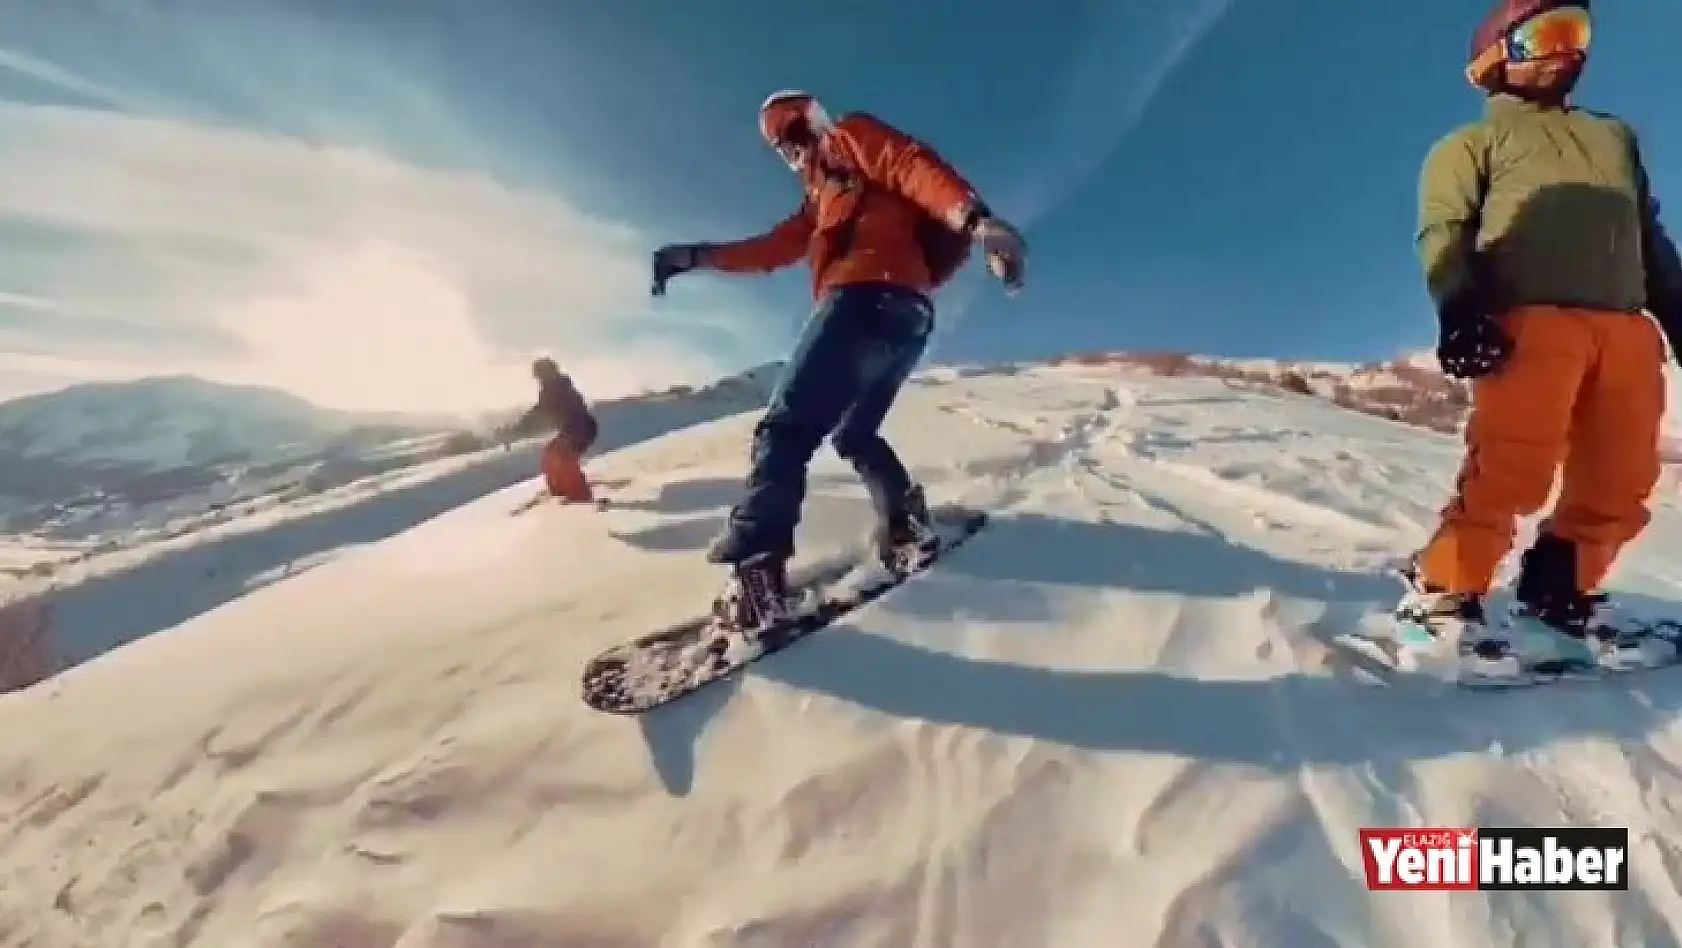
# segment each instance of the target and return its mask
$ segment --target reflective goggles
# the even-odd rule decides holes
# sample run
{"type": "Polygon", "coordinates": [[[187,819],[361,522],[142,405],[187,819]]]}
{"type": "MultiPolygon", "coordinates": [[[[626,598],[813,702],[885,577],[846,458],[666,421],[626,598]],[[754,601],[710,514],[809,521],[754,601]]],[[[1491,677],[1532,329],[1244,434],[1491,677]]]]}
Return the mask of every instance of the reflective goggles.
{"type": "Polygon", "coordinates": [[[1590,13],[1583,7],[1567,6],[1553,9],[1528,18],[1509,30],[1502,40],[1485,50],[1466,68],[1467,78],[1475,84],[1479,84],[1503,63],[1523,63],[1561,55],[1586,54],[1591,40],[1592,31],[1590,13]]]}
{"type": "Polygon", "coordinates": [[[1592,30],[1590,14],[1584,7],[1566,6],[1541,13],[1522,22],[1509,32],[1502,51],[1509,62],[1526,62],[1569,53],[1585,54],[1589,47],[1592,30]]]}

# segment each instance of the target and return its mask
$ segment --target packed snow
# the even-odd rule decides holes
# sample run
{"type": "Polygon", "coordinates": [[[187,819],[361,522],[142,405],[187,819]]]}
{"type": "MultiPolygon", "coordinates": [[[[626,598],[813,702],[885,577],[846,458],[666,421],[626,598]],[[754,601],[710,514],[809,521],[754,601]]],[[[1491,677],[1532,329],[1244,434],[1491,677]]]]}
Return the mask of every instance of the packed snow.
{"type": "MultiPolygon", "coordinates": [[[[706,423],[593,460],[592,476],[618,485],[612,511],[544,504],[514,516],[536,484],[518,484],[255,592],[0,701],[0,947],[490,948],[494,946],[721,946],[1360,948],[1661,946],[1682,944],[1682,670],[1494,696],[1449,690],[1425,676],[1398,675],[1379,687],[1331,639],[1382,613],[1399,593],[1382,566],[1422,542],[1452,481],[1459,452],[1455,439],[1341,409],[1319,398],[1258,391],[1210,378],[1155,378],[1121,365],[928,372],[906,390],[887,427],[934,499],[986,506],[995,523],[926,576],[744,674],[640,719],[593,714],[577,700],[580,667],[597,651],[704,607],[720,577],[699,555],[738,490],[754,414],[706,423]],[[1632,888],[1624,893],[1367,893],[1361,880],[1360,826],[1420,825],[1629,826],[1632,888]]],[[[846,466],[826,450],[814,466],[801,558],[858,545],[869,505],[846,466]]],[[[1612,584],[1631,603],[1658,608],[1682,595],[1682,520],[1668,498],[1612,584]]]]}

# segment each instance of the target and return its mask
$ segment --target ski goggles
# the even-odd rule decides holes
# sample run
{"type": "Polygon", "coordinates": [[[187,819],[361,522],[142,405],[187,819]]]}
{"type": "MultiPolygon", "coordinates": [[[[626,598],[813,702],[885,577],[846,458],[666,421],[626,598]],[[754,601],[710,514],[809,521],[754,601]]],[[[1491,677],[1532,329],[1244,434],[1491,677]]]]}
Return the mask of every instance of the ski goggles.
{"type": "Polygon", "coordinates": [[[775,125],[767,134],[767,141],[786,164],[798,171],[806,158],[818,144],[818,133],[807,116],[798,113],[775,125]]]}
{"type": "Polygon", "coordinates": [[[831,127],[829,115],[816,100],[805,94],[797,94],[784,99],[770,101],[761,109],[760,130],[765,140],[792,169],[800,171],[808,157],[818,149],[821,140],[831,127]]]}
{"type": "Polygon", "coordinates": [[[792,168],[799,169],[806,156],[815,144],[815,137],[803,118],[793,125],[785,129],[776,137],[770,140],[770,145],[783,161],[792,168]]]}
{"type": "Polygon", "coordinates": [[[1592,33],[1591,16],[1585,7],[1563,6],[1529,17],[1512,28],[1502,40],[1480,54],[1466,71],[1475,81],[1504,62],[1517,63],[1528,62],[1565,54],[1584,54],[1589,49],[1592,33]]]}
{"type": "Polygon", "coordinates": [[[1509,32],[1504,45],[1504,57],[1511,62],[1525,62],[1563,54],[1587,52],[1591,38],[1591,16],[1585,7],[1565,6],[1539,14],[1520,23],[1509,32]]]}

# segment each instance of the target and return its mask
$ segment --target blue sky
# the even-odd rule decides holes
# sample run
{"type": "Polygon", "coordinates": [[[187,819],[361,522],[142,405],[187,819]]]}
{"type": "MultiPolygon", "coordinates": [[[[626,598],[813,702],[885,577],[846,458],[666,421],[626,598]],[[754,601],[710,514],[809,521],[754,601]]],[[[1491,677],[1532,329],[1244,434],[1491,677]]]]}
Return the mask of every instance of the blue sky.
{"type": "MultiPolygon", "coordinates": [[[[841,4],[432,0],[0,1],[0,397],[92,378],[179,371],[281,384],[325,403],[365,408],[470,408],[524,397],[529,354],[550,350],[599,396],[701,379],[781,355],[809,307],[803,267],[768,279],[688,276],[660,301],[647,297],[646,253],[663,241],[741,237],[777,221],[797,199],[796,184],[755,135],[754,110],[768,91],[793,86],[814,90],[835,110],[869,110],[938,146],[1027,231],[1034,251],[1028,291],[1008,300],[975,269],[943,293],[936,360],[1016,359],[1091,348],[1181,349],[1228,354],[1359,360],[1430,343],[1432,326],[1412,251],[1417,165],[1432,141],[1482,108],[1459,74],[1481,4],[1433,0],[1396,4],[1309,3],[1304,0],[1062,0],[1049,4],[859,0],[841,4]]],[[[1682,193],[1682,122],[1662,90],[1682,87],[1682,65],[1662,38],[1682,35],[1682,6],[1608,4],[1580,98],[1638,124],[1660,194],[1682,193]]]]}

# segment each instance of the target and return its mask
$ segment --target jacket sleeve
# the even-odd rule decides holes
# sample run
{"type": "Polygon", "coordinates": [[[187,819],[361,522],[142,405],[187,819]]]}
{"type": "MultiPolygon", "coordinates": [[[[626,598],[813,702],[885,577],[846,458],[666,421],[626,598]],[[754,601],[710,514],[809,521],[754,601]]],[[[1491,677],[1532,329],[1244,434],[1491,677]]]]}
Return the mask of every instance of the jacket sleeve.
{"type": "Polygon", "coordinates": [[[1631,137],[1641,216],[1642,252],[1645,274],[1647,309],[1659,323],[1673,350],[1682,353],[1682,259],[1675,244],[1664,229],[1660,217],[1661,205],[1652,193],[1649,178],[1632,133],[1631,137]]]}
{"type": "Polygon", "coordinates": [[[971,184],[930,147],[870,115],[854,112],[838,121],[834,132],[854,164],[865,177],[920,206],[931,215],[958,227],[971,207],[980,203],[971,184]]]}
{"type": "Polygon", "coordinates": [[[543,420],[547,413],[542,404],[536,404],[504,429],[511,437],[526,437],[536,433],[543,427],[543,420]]]}
{"type": "Polygon", "coordinates": [[[1486,174],[1484,151],[1475,127],[1458,130],[1437,142],[1426,156],[1419,179],[1419,210],[1416,243],[1429,292],[1440,313],[1470,307],[1481,291],[1476,258],[1476,239],[1482,207],[1486,174]]]}
{"type": "Polygon", "coordinates": [[[705,252],[705,265],[717,270],[736,273],[766,273],[790,266],[805,258],[809,242],[815,227],[815,215],[809,201],[803,201],[802,205],[790,216],[766,233],[739,241],[710,245],[705,252]]]}

